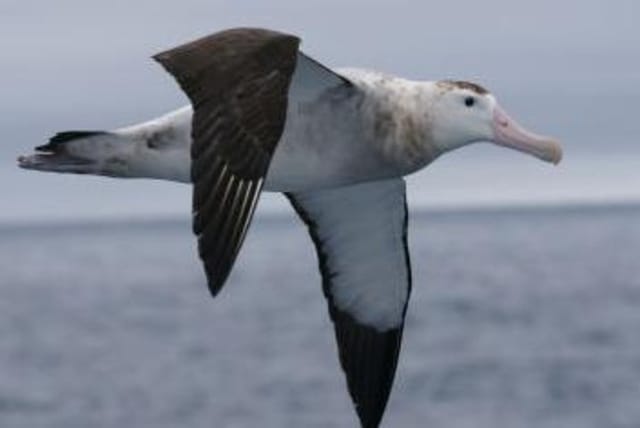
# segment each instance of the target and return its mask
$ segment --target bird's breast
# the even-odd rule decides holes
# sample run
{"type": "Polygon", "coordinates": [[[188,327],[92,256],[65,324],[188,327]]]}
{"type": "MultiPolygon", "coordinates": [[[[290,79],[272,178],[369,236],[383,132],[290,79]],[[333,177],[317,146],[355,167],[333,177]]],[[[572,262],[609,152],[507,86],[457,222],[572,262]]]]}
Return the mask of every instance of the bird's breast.
{"type": "Polygon", "coordinates": [[[369,87],[357,89],[329,91],[312,102],[290,102],[284,131],[273,158],[265,186],[265,190],[292,192],[334,187],[381,179],[403,176],[425,166],[432,158],[431,154],[425,152],[425,142],[429,137],[422,124],[409,110],[402,107],[392,93],[371,91],[369,87]]]}
{"type": "Polygon", "coordinates": [[[366,181],[397,176],[399,172],[380,150],[381,144],[376,139],[375,125],[363,115],[363,94],[359,93],[339,92],[334,94],[330,93],[313,102],[289,103],[286,125],[283,134],[273,157],[265,185],[266,190],[291,192],[341,186],[366,181]]]}

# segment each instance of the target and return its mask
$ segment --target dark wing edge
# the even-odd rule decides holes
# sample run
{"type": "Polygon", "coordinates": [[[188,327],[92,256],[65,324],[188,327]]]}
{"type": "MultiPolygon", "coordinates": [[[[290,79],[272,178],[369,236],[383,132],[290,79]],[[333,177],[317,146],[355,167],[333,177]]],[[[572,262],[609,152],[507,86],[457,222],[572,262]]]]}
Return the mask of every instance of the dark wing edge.
{"type": "Polygon", "coordinates": [[[298,54],[301,60],[307,61],[319,70],[321,70],[329,75],[331,75],[338,79],[342,85],[349,88],[354,86],[353,82],[346,77],[333,70],[326,66],[322,63],[303,52],[300,50],[298,54]]]}
{"type": "Polygon", "coordinates": [[[392,388],[400,354],[405,318],[412,286],[410,258],[407,239],[408,213],[405,194],[403,195],[404,207],[403,234],[402,238],[408,289],[402,315],[403,322],[398,327],[381,332],[374,328],[358,322],[354,317],[338,308],[330,292],[331,282],[334,276],[329,267],[327,250],[318,232],[318,226],[302,205],[296,198],[295,194],[285,193],[287,197],[298,215],[305,224],[316,249],[319,268],[322,278],[323,293],[327,300],[330,317],[333,323],[341,367],[346,376],[348,390],[363,428],[374,428],[379,426],[384,414],[392,388]]]}
{"type": "Polygon", "coordinates": [[[287,95],[296,64],[300,39],[294,36],[263,29],[239,28],[220,32],[158,54],[153,57],[175,78],[192,103],[194,111],[192,123],[191,172],[193,184],[193,231],[197,235],[199,256],[203,261],[210,291],[214,297],[219,292],[230,272],[250,224],[275,149],[284,129],[288,102],[287,95]]]}

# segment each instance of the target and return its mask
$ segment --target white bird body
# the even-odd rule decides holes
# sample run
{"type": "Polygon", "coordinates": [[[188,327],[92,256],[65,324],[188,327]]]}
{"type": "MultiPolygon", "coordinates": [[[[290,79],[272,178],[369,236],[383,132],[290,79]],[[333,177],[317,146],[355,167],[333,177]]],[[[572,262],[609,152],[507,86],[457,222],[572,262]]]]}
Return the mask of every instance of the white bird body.
{"type": "MultiPolygon", "coordinates": [[[[319,99],[307,99],[294,96],[290,97],[284,131],[273,156],[264,186],[264,191],[289,192],[328,188],[406,175],[423,167],[441,154],[437,147],[423,143],[429,138],[429,100],[437,96],[439,91],[436,82],[416,82],[365,70],[350,68],[335,71],[351,80],[358,90],[337,91],[319,99]]],[[[152,120],[112,131],[108,134],[70,143],[69,150],[81,157],[89,150],[94,158],[97,154],[95,140],[116,135],[136,143],[132,145],[123,144],[115,162],[112,145],[105,152],[101,164],[105,175],[122,177],[153,178],[186,183],[191,183],[190,166],[191,131],[193,111],[189,105],[152,120]],[[150,141],[162,146],[163,150],[147,146],[150,141]]]]}
{"type": "MultiPolygon", "coordinates": [[[[191,104],[154,119],[138,124],[114,130],[104,136],[90,137],[95,139],[106,138],[113,138],[109,135],[121,137],[123,141],[128,141],[132,142],[126,150],[123,146],[119,156],[124,162],[112,162],[113,156],[113,151],[108,149],[102,158],[101,168],[106,171],[105,175],[138,178],[154,178],[185,183],[191,183],[190,171],[191,161],[190,155],[191,139],[191,123],[193,112],[191,104]],[[165,150],[156,150],[148,145],[147,141],[155,141],[163,146],[165,150]]],[[[78,140],[77,145],[85,143],[85,149],[90,151],[91,140],[78,140]]]]}

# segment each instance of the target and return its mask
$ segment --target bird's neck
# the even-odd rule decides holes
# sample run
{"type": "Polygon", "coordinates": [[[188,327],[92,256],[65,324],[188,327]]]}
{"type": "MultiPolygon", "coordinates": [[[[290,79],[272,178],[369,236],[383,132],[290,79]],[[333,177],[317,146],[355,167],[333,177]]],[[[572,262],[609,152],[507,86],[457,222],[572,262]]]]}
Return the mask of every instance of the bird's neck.
{"type": "Polygon", "coordinates": [[[431,109],[437,96],[437,88],[434,82],[421,82],[386,76],[370,84],[373,130],[385,157],[392,160],[396,163],[403,174],[411,173],[429,164],[445,151],[435,142],[433,132],[433,117],[431,113],[431,109]]]}

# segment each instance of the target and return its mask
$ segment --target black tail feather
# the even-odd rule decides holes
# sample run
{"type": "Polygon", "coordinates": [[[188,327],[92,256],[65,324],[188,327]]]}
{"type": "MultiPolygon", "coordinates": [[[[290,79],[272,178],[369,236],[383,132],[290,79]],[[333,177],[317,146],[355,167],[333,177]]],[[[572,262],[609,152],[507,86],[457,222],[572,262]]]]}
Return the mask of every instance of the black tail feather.
{"type": "Polygon", "coordinates": [[[60,132],[51,137],[48,143],[44,145],[39,146],[34,149],[37,151],[55,151],[58,145],[62,144],[78,139],[87,138],[98,135],[103,135],[108,133],[104,131],[81,131],[74,130],[68,131],[60,132]]]}

